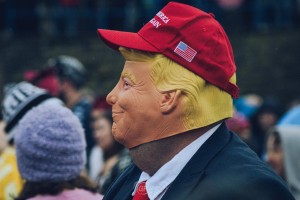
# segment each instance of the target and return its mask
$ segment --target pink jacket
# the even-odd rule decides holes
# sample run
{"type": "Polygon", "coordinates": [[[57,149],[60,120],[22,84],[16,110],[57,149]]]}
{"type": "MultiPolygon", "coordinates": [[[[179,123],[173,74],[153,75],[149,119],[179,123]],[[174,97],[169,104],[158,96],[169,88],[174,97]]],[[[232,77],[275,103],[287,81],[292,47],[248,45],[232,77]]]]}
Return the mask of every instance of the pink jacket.
{"type": "Polygon", "coordinates": [[[56,196],[41,195],[28,199],[31,200],[102,200],[103,196],[102,196],[99,194],[94,194],[88,191],[81,189],[76,189],[72,190],[67,190],[63,192],[56,196]]]}

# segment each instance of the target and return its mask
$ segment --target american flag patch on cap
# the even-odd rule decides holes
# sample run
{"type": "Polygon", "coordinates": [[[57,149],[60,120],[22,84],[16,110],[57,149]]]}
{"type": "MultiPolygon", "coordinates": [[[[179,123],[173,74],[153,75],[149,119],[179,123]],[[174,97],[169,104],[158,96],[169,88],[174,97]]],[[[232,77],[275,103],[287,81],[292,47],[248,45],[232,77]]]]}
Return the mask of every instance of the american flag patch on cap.
{"type": "Polygon", "coordinates": [[[197,53],[195,50],[183,42],[181,40],[175,49],[174,52],[189,62],[191,62],[197,53]]]}

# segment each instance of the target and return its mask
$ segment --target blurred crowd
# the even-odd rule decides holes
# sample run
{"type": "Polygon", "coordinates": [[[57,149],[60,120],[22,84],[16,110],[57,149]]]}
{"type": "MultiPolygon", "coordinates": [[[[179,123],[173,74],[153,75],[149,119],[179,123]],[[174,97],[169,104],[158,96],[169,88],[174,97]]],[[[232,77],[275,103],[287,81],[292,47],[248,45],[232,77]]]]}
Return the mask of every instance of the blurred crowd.
{"type": "MultiPolygon", "coordinates": [[[[49,59],[46,63],[46,67],[38,71],[27,71],[24,75],[24,79],[17,83],[7,84],[4,89],[5,94],[2,103],[2,114],[0,126],[0,169],[1,173],[10,168],[0,179],[0,199],[11,199],[4,196],[10,194],[17,194],[21,189],[23,183],[16,164],[15,141],[18,126],[24,115],[35,107],[42,104],[57,105],[67,107],[77,116],[84,130],[86,146],[84,170],[81,172],[82,176],[90,180],[97,185],[97,192],[104,194],[108,187],[125,168],[130,164],[131,160],[127,150],[122,145],[115,141],[111,133],[113,121],[111,114],[111,106],[107,104],[105,96],[93,96],[85,86],[87,80],[85,67],[79,60],[71,56],[63,55],[49,59]]],[[[247,94],[234,101],[235,109],[235,115],[226,121],[228,128],[234,132],[254,150],[262,161],[266,162],[285,180],[295,194],[300,191],[299,157],[300,147],[300,99],[295,98],[289,105],[283,105],[275,99],[262,97],[255,94],[247,94]]],[[[35,114],[37,121],[42,115],[35,114]]],[[[40,160],[35,159],[33,155],[33,160],[39,164],[40,160]]],[[[38,125],[34,130],[42,128],[38,125]]],[[[60,138],[65,141],[68,138],[60,138]]]]}
{"type": "MultiPolygon", "coordinates": [[[[0,29],[3,36],[10,37],[17,34],[32,33],[41,34],[44,36],[65,36],[70,37],[93,31],[97,28],[102,28],[115,29],[129,31],[135,31],[144,24],[163,6],[170,1],[166,0],[129,0],[125,1],[111,0],[60,0],[46,1],[30,0],[26,1],[16,0],[0,0],[0,29]]],[[[216,17],[228,31],[234,31],[241,30],[265,32],[265,31],[289,29],[299,25],[300,7],[300,0],[200,0],[182,0],[178,2],[188,3],[205,11],[214,13],[216,17]]]]}
{"type": "MultiPolygon", "coordinates": [[[[38,142],[42,143],[47,146],[46,150],[42,147],[24,147],[21,152],[24,152],[23,157],[29,156],[31,160],[29,164],[24,160],[24,171],[20,169],[20,164],[23,160],[18,160],[19,172],[16,162],[16,157],[15,146],[18,148],[16,144],[16,136],[21,134],[19,130],[29,130],[25,128],[18,129],[24,116],[36,107],[40,105],[45,106],[67,107],[77,118],[84,130],[84,143],[86,147],[84,151],[84,168],[79,175],[85,179],[79,178],[66,183],[77,187],[90,188],[94,192],[94,187],[81,183],[90,180],[92,184],[97,186],[96,191],[103,194],[109,186],[132,161],[126,149],[114,140],[111,132],[113,121],[111,111],[111,106],[107,104],[105,96],[94,97],[85,89],[86,75],[86,70],[83,64],[77,59],[73,57],[63,55],[48,60],[45,68],[39,71],[27,71],[24,75],[24,80],[18,83],[10,83],[5,86],[5,96],[2,102],[1,132],[0,157],[0,172],[5,174],[0,179],[0,199],[11,199],[19,193],[23,184],[21,177],[26,179],[25,183],[35,180],[39,180],[37,175],[33,175],[25,169],[32,167],[37,171],[33,174],[38,174],[43,165],[42,159],[50,165],[52,160],[55,166],[51,166],[47,169],[43,169],[43,178],[51,181],[53,178],[51,174],[56,174],[59,167],[65,166],[72,171],[73,164],[76,166],[81,160],[73,161],[76,155],[81,154],[82,149],[77,149],[76,145],[81,145],[72,140],[73,135],[65,136],[64,129],[71,133],[76,127],[76,122],[73,130],[68,130],[69,117],[65,116],[66,121],[58,118],[57,113],[52,113],[54,119],[47,117],[48,113],[42,113],[50,108],[40,108],[41,114],[31,114],[37,119],[30,123],[40,123],[40,125],[33,127],[32,134],[39,134],[45,132],[38,142]],[[54,148],[55,144],[51,142],[56,136],[60,138],[61,142],[66,141],[65,146],[68,148],[75,148],[72,155],[62,153],[70,149],[60,149],[60,146],[54,148]],[[31,148],[37,152],[41,151],[46,158],[43,159],[31,151],[25,151],[31,148]],[[55,134],[60,131],[62,135],[51,136],[51,140],[47,141],[46,134],[55,134]],[[56,150],[61,153],[61,157],[55,154],[56,150]],[[46,126],[48,121],[55,124],[46,126]],[[43,114],[46,115],[43,122],[43,114]],[[55,119],[59,120],[56,125],[55,119]],[[4,170],[11,169],[6,173],[4,170]],[[35,166],[31,166],[33,161],[35,166]],[[66,123],[62,125],[58,123],[66,123]],[[70,163],[72,161],[72,168],[70,163]],[[71,145],[75,147],[69,147],[71,145]]],[[[33,186],[28,184],[23,186],[27,190],[33,186]]],[[[23,189],[22,196],[26,196],[23,189]]],[[[59,182],[63,180],[55,180],[59,182]]]]}
{"type": "Polygon", "coordinates": [[[286,181],[291,190],[294,194],[296,199],[300,199],[300,183],[299,181],[300,175],[298,170],[300,166],[300,158],[297,156],[300,151],[300,100],[298,96],[292,99],[289,105],[283,105],[274,98],[263,98],[255,94],[249,94],[243,96],[235,101],[235,106],[236,110],[234,116],[226,121],[228,128],[239,136],[244,142],[248,144],[251,149],[279,175],[286,181]]]}

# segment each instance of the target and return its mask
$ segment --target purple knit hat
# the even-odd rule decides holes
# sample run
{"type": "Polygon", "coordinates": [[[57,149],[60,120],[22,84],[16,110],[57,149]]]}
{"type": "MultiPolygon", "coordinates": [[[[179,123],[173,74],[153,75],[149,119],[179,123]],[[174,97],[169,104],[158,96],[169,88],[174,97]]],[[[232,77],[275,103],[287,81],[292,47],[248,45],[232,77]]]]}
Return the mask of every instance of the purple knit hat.
{"type": "Polygon", "coordinates": [[[84,137],[84,131],[79,120],[69,109],[60,105],[44,104],[31,109],[22,119],[17,129],[17,133],[15,137],[18,167],[22,177],[27,181],[36,182],[56,182],[67,181],[78,177],[81,171],[84,167],[84,159],[86,143],[84,137]]]}

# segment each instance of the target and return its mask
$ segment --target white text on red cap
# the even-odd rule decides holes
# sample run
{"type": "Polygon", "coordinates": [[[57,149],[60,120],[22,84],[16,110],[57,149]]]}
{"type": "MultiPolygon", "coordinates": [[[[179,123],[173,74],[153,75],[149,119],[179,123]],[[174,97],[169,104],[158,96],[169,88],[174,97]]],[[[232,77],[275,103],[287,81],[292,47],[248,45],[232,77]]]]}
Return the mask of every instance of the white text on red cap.
{"type": "MultiPolygon", "coordinates": [[[[157,16],[166,24],[171,20],[162,12],[160,11],[155,15],[157,16]]],[[[151,24],[157,28],[162,24],[157,20],[154,18],[153,17],[150,21],[151,24]]]]}

